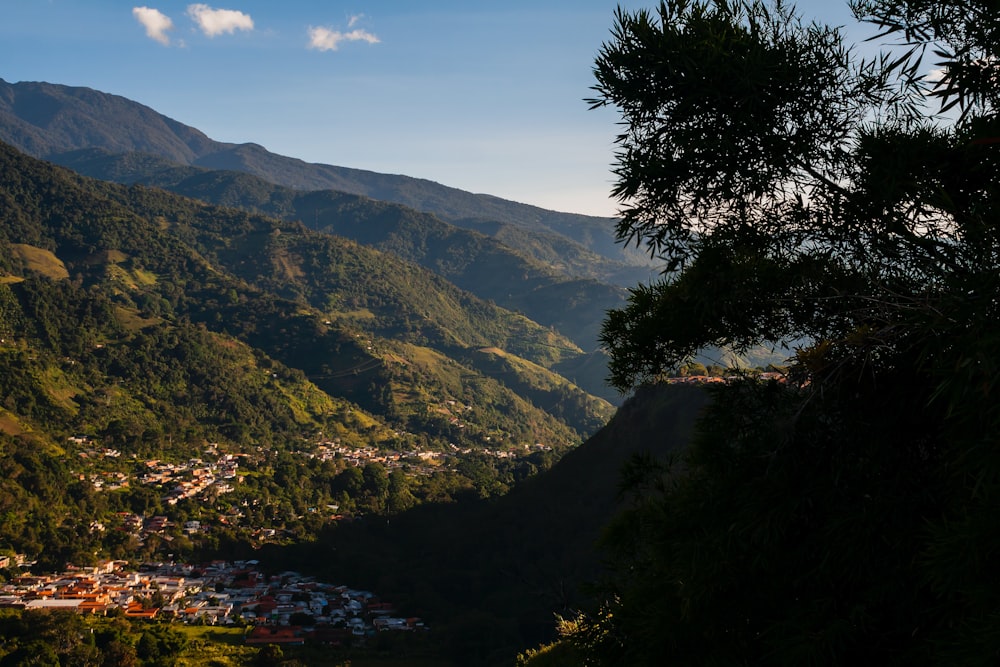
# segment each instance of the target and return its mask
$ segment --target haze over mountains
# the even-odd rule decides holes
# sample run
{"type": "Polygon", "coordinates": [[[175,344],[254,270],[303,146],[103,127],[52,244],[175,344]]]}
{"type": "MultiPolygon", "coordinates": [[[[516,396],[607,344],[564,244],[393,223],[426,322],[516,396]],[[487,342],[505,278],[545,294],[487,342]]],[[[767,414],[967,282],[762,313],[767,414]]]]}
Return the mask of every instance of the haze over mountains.
{"type": "Polygon", "coordinates": [[[647,257],[634,249],[627,251],[613,241],[614,220],[550,211],[485,195],[476,195],[420,179],[317,164],[272,154],[256,144],[224,144],[133,101],[87,88],[75,88],[46,83],[8,83],[0,79],[0,138],[21,150],[103,180],[151,185],[210,202],[302,222],[313,228],[347,237],[425,266],[460,287],[557,330],[599,357],[560,369],[590,392],[616,402],[621,398],[604,384],[604,364],[596,339],[606,311],[623,304],[625,288],[655,275],[647,257]]]}
{"type": "Polygon", "coordinates": [[[648,276],[649,259],[641,252],[628,252],[615,242],[613,219],[550,211],[488,195],[469,193],[423,179],[307,162],[293,158],[277,155],[254,143],[234,144],[214,141],[197,130],[171,119],[126,98],[89,89],[36,82],[7,83],[0,78],[0,138],[30,155],[56,161],[59,155],[81,149],[98,148],[113,154],[136,152],[149,154],[177,164],[250,173],[274,184],[301,190],[333,190],[396,203],[433,214],[455,225],[497,233],[496,224],[511,224],[536,232],[550,232],[571,240],[612,262],[641,269],[635,275],[648,276]]]}

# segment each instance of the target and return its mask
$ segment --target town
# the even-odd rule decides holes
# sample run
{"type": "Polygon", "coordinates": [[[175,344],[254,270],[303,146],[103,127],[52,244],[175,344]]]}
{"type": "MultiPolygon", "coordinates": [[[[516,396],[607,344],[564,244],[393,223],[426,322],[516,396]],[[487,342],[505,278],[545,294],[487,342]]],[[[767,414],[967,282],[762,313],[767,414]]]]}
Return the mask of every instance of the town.
{"type": "Polygon", "coordinates": [[[127,562],[109,560],[88,568],[72,567],[59,575],[20,575],[0,587],[0,608],[70,610],[85,614],[120,615],[130,619],[156,620],[190,624],[238,626],[245,628],[245,643],[297,645],[314,642],[335,646],[359,646],[379,632],[411,632],[428,630],[420,618],[397,616],[394,605],[379,599],[373,592],[320,582],[292,571],[265,576],[256,560],[228,562],[219,560],[200,566],[175,563],[144,564],[136,570],[127,569],[127,562]]]}
{"type": "MultiPolygon", "coordinates": [[[[255,508],[259,510],[260,501],[246,484],[248,476],[260,476],[260,470],[267,469],[276,452],[258,447],[248,452],[225,453],[217,443],[207,443],[203,458],[189,458],[185,460],[142,459],[102,445],[93,437],[77,435],[68,438],[68,444],[75,449],[78,463],[73,472],[74,478],[98,493],[122,492],[137,488],[146,488],[155,493],[156,502],[148,512],[120,511],[89,524],[91,533],[119,531],[135,539],[135,544],[142,545],[150,536],[159,536],[168,542],[181,535],[194,539],[221,527],[243,530],[257,544],[282,539],[281,527],[296,517],[288,516],[264,523],[247,515],[255,508]],[[177,521],[178,504],[190,500],[179,514],[183,519],[177,521]]],[[[398,471],[411,479],[426,478],[443,471],[454,471],[465,456],[478,455],[501,461],[513,461],[537,452],[550,452],[552,447],[538,443],[517,448],[480,448],[475,450],[450,444],[446,452],[347,446],[335,438],[319,440],[307,448],[291,450],[286,454],[301,462],[327,462],[338,469],[353,468],[361,470],[374,464],[386,473],[398,471]]],[[[312,514],[326,521],[338,521],[358,517],[360,508],[333,502],[304,508],[302,514],[312,514]]]]}

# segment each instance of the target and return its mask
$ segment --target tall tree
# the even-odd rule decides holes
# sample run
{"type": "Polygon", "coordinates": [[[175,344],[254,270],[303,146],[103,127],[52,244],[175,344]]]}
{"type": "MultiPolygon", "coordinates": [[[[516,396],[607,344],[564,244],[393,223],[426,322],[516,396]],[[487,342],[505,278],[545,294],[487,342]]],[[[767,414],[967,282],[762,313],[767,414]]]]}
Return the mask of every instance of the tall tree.
{"type": "Polygon", "coordinates": [[[853,14],[896,47],[882,55],[862,60],[837,29],[805,22],[785,3],[669,0],[653,11],[618,11],[612,37],[597,56],[594,106],[613,106],[620,111],[615,193],[623,205],[619,239],[647,246],[668,268],[660,283],[634,288],[628,306],[609,315],[602,338],[612,353],[612,381],[622,389],[653,380],[705,346],[799,341],[788,384],[741,382],[720,389],[682,466],[671,469],[644,460],[628,470],[625,486],[632,503],[606,534],[613,564],[603,606],[579,622],[569,636],[595,664],[826,664],[994,664],[1000,652],[1000,590],[991,574],[1000,556],[1000,533],[993,518],[1000,507],[1000,385],[998,174],[1000,122],[997,117],[1000,7],[975,0],[857,0],[853,14]]]}
{"type": "Polygon", "coordinates": [[[674,1],[662,3],[657,13],[618,11],[612,39],[597,58],[594,106],[616,106],[625,129],[618,137],[615,194],[624,205],[617,235],[626,242],[644,243],[666,262],[671,277],[651,286],[634,289],[628,308],[611,312],[602,338],[612,351],[613,382],[623,388],[653,377],[710,343],[744,347],[770,341],[825,340],[848,357],[857,358],[859,342],[878,350],[935,345],[943,305],[987,316],[986,302],[970,307],[969,293],[980,294],[996,263],[997,233],[993,224],[998,125],[994,106],[996,63],[989,25],[997,13],[978,2],[858,2],[854,11],[910,45],[906,52],[860,61],[837,29],[801,22],[785,4],[674,1]],[[936,115],[935,99],[961,110],[958,122],[936,115]],[[932,64],[920,59],[928,45],[944,60],[932,64]]]}

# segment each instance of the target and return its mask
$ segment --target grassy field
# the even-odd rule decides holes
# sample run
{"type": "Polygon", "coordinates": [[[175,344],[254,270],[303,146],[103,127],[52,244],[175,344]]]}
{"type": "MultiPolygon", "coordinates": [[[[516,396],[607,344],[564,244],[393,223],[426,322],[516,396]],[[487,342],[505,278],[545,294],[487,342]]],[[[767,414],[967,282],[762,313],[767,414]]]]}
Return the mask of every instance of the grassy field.
{"type": "Polygon", "coordinates": [[[12,248],[19,254],[30,270],[39,273],[55,280],[67,279],[69,274],[63,262],[50,251],[40,248],[24,244],[12,244],[12,248]]]}
{"type": "Polygon", "coordinates": [[[17,418],[6,410],[0,409],[0,432],[15,436],[24,433],[19,421],[17,418]]]}
{"type": "Polygon", "coordinates": [[[115,313],[120,325],[128,331],[135,332],[147,327],[155,325],[163,321],[158,317],[148,318],[144,318],[134,309],[115,306],[115,313]]]}

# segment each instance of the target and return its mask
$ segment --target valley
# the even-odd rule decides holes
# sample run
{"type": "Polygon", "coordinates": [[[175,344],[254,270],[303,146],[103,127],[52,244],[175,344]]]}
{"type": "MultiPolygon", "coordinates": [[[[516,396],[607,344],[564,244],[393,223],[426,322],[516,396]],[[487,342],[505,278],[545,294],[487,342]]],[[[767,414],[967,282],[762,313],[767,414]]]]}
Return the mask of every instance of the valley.
{"type": "Polygon", "coordinates": [[[635,454],[663,455],[684,445],[706,397],[701,386],[665,387],[626,399],[605,384],[607,358],[597,341],[604,313],[623,304],[627,285],[651,277],[648,260],[610,246],[613,221],[550,213],[421,181],[299,163],[252,146],[226,147],[132,102],[84,89],[18,84],[3,90],[19,103],[0,110],[0,153],[0,363],[0,472],[0,553],[21,554],[39,573],[94,566],[108,558],[130,563],[264,560],[277,570],[294,570],[379,591],[436,627],[420,652],[440,664],[507,665],[518,650],[552,639],[552,614],[578,609],[602,569],[593,545],[618,506],[618,470],[635,454]],[[61,112],[33,126],[25,98],[61,112]],[[83,129],[113,143],[80,144],[83,129]]]}
{"type": "Polygon", "coordinates": [[[381,3],[366,15],[315,3],[125,7],[115,2],[6,3],[0,22],[0,50],[19,75],[77,84],[0,80],[0,591],[0,664],[148,667],[554,667],[644,665],[995,665],[1000,644],[998,537],[1000,337],[1000,221],[993,214],[1000,163],[996,3],[865,0],[834,9],[824,3],[665,0],[657,5],[381,3]],[[556,212],[419,178],[285,157],[256,142],[309,158],[440,175],[475,188],[613,218],[556,212]],[[161,106],[160,110],[79,83],[112,86],[161,106]]]}
{"type": "MultiPolygon", "coordinates": [[[[609,422],[621,397],[603,387],[603,362],[596,340],[603,311],[622,302],[625,290],[599,280],[624,271],[629,262],[604,258],[549,229],[471,216],[464,228],[425,212],[348,193],[295,191],[245,174],[213,171],[124,154],[69,153],[59,160],[103,180],[80,176],[0,144],[0,364],[0,469],[0,554],[19,555],[25,571],[12,564],[7,576],[93,566],[107,558],[129,563],[269,558],[279,567],[325,574],[331,560],[314,554],[334,548],[345,572],[375,590],[381,582],[405,604],[420,607],[443,625],[434,653],[445,659],[458,636],[453,625],[471,606],[445,593],[452,585],[418,595],[389,581],[434,554],[472,540],[472,518],[546,471],[609,422]],[[413,541],[408,517],[423,510],[458,532],[429,542],[413,541]],[[360,543],[399,556],[355,561],[360,543]],[[405,539],[395,548],[369,541],[405,539]]],[[[488,650],[509,652],[534,642],[542,621],[522,640],[507,639],[488,650]]],[[[432,576],[464,576],[455,562],[432,576]]]]}

